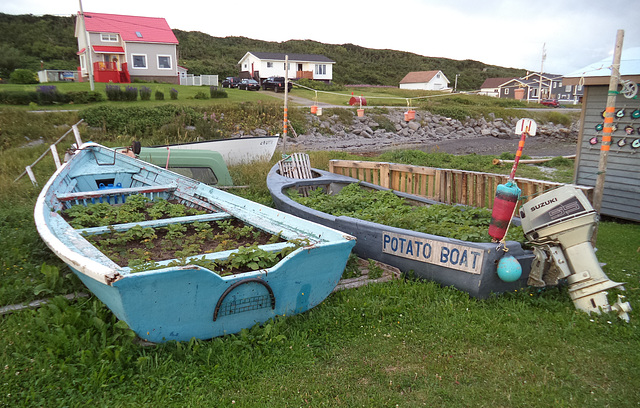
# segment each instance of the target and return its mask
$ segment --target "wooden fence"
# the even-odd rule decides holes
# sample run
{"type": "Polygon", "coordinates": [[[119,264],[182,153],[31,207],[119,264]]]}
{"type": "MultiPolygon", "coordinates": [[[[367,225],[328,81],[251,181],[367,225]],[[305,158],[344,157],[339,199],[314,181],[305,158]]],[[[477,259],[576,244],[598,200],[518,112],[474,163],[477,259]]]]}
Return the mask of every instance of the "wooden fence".
{"type": "MultiPolygon", "coordinates": [[[[331,160],[329,170],[331,172],[351,177],[395,190],[424,197],[449,204],[461,204],[492,209],[497,185],[505,183],[508,179],[508,175],[435,168],[392,163],[340,160],[331,160]]],[[[520,205],[537,195],[565,184],[561,183],[529,179],[516,177],[515,179],[522,192],[520,205]]],[[[593,196],[593,187],[574,185],[578,189],[582,190],[591,203],[593,196]]]]}

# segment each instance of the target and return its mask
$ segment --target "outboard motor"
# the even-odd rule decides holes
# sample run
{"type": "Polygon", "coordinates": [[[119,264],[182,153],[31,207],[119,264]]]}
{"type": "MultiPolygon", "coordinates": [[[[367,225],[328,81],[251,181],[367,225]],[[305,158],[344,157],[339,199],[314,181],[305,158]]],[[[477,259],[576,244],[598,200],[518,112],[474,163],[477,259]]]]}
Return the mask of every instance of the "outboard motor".
{"type": "Polygon", "coordinates": [[[530,278],[539,282],[546,281],[546,274],[556,272],[556,278],[567,278],[570,295],[576,308],[588,312],[608,312],[615,310],[620,318],[629,321],[628,313],[631,309],[630,304],[624,301],[625,296],[619,295],[615,305],[610,306],[607,297],[607,290],[614,288],[624,290],[623,283],[612,282],[601,268],[590,240],[599,219],[598,215],[591,205],[582,191],[570,186],[563,186],[532,199],[523,205],[519,211],[525,236],[535,248],[536,259],[532,264],[530,278]]]}

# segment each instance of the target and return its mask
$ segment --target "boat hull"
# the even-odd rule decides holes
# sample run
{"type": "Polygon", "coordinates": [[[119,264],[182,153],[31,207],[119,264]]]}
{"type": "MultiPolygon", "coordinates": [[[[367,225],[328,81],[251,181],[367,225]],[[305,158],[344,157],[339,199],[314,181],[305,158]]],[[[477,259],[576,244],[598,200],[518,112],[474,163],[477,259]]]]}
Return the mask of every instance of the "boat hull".
{"type": "MultiPolygon", "coordinates": [[[[444,286],[451,286],[464,291],[477,298],[488,298],[491,294],[515,290],[526,286],[534,255],[532,251],[524,250],[518,242],[512,241],[507,242],[508,253],[517,259],[523,270],[521,277],[514,282],[505,282],[497,276],[497,263],[504,254],[503,250],[497,250],[495,243],[480,243],[464,241],[393,227],[343,216],[338,217],[311,209],[296,202],[286,195],[286,191],[291,188],[307,188],[320,187],[336,192],[342,187],[349,184],[359,182],[359,180],[319,170],[314,170],[315,175],[313,179],[294,179],[280,176],[277,164],[271,170],[268,176],[267,184],[277,209],[352,235],[357,239],[354,251],[359,257],[374,259],[398,268],[405,273],[414,275],[419,278],[437,282],[444,286]]],[[[437,203],[421,197],[395,192],[400,196],[428,205],[437,203]]],[[[373,189],[388,190],[379,186],[360,181],[361,186],[373,189]]]]}
{"type": "Polygon", "coordinates": [[[253,162],[254,161],[265,160],[267,161],[271,159],[277,146],[279,136],[257,136],[251,137],[222,139],[158,146],[152,147],[168,147],[172,149],[187,149],[210,150],[220,153],[224,159],[227,165],[234,165],[253,162]]]}
{"type": "MultiPolygon", "coordinates": [[[[86,286],[140,337],[153,342],[163,342],[173,340],[206,339],[239,331],[277,316],[301,313],[321,303],[337,285],[355,241],[351,236],[230,194],[96,144],[85,144],[69,161],[56,172],[42,190],[35,207],[34,218],[39,234],[50,249],[67,264],[86,286]],[[233,217],[271,234],[278,234],[286,240],[304,240],[304,245],[296,249],[271,268],[233,275],[221,276],[212,270],[195,265],[169,266],[171,261],[163,261],[161,268],[134,273],[130,268],[117,265],[103,254],[83,236],[92,229],[75,230],[61,217],[60,210],[100,199],[114,206],[133,194],[179,200],[182,204],[212,211],[205,217],[233,217]],[[107,183],[108,187],[102,190],[97,187],[107,183]]],[[[236,249],[215,253],[197,255],[213,261],[227,259],[236,249]]],[[[164,224],[193,222],[198,215],[161,220],[164,224]]],[[[261,245],[263,250],[276,251],[292,244],[286,242],[261,245]]],[[[137,223],[109,226],[124,231],[137,223]]]]}

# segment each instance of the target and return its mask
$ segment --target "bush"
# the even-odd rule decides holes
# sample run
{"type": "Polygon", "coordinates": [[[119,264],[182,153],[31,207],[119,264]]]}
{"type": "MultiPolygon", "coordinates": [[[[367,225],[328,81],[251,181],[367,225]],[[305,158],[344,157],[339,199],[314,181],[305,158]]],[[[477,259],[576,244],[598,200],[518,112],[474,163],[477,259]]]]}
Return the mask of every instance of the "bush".
{"type": "Polygon", "coordinates": [[[147,101],[150,100],[151,94],[152,92],[150,88],[145,86],[141,86],[139,91],[140,95],[140,99],[144,101],[147,100],[147,101]]]}
{"type": "Polygon", "coordinates": [[[193,125],[202,115],[191,108],[174,105],[164,105],[156,107],[125,107],[99,106],[85,109],[80,112],[80,117],[90,126],[104,128],[107,132],[122,133],[134,136],[139,135],[148,134],[159,129],[163,126],[171,123],[180,117],[180,121],[187,125],[193,125]]]}
{"type": "Polygon", "coordinates": [[[65,103],[65,96],[61,93],[60,93],[55,85],[44,85],[42,86],[38,86],[36,91],[37,97],[37,103],[40,105],[50,105],[56,103],[65,103]]]}
{"type": "Polygon", "coordinates": [[[10,75],[9,82],[15,84],[32,84],[39,83],[35,73],[33,71],[26,69],[15,69],[10,75]]]}
{"type": "Polygon", "coordinates": [[[123,94],[123,100],[128,101],[136,101],[137,99],[138,90],[136,87],[128,86],[127,86],[123,94]]]}
{"type": "Polygon", "coordinates": [[[170,98],[173,100],[177,100],[178,98],[178,92],[175,88],[171,88],[170,93],[170,98]]]}
{"type": "Polygon", "coordinates": [[[106,89],[105,90],[107,97],[108,101],[119,101],[123,100],[123,93],[119,85],[106,85],[106,89]]]}
{"type": "Polygon", "coordinates": [[[199,92],[198,91],[194,97],[194,99],[208,99],[209,97],[204,92],[200,91],[199,92]]]}
{"type": "Polygon", "coordinates": [[[102,93],[95,91],[76,91],[72,92],[66,92],[66,99],[67,103],[80,104],[86,104],[96,102],[100,102],[104,100],[104,97],[102,93]]]}
{"type": "Polygon", "coordinates": [[[31,103],[36,103],[38,99],[37,93],[32,91],[0,91],[0,103],[10,105],[28,105],[31,103]]]}
{"type": "Polygon", "coordinates": [[[219,98],[227,98],[228,96],[227,92],[223,90],[218,90],[218,87],[216,86],[211,86],[210,89],[210,96],[212,99],[219,98]]]}
{"type": "Polygon", "coordinates": [[[158,90],[156,90],[154,96],[155,100],[164,100],[164,93],[162,91],[158,90]]]}

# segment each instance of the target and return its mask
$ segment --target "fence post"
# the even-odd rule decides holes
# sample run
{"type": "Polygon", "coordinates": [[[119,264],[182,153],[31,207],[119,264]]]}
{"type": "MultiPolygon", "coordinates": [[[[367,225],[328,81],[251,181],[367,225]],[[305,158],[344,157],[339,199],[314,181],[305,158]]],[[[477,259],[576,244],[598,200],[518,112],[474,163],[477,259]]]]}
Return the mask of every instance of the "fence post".
{"type": "Polygon", "coordinates": [[[76,142],[77,149],[78,148],[80,148],[82,144],[82,142],[77,125],[73,124],[72,128],[76,142]]]}
{"type": "Polygon", "coordinates": [[[50,147],[53,157],[57,169],[61,167],[61,164],[60,159],[58,154],[57,149],[55,144],[52,144],[50,147]]]}
{"type": "Polygon", "coordinates": [[[390,184],[390,167],[389,163],[383,163],[380,167],[380,184],[382,187],[389,188],[390,184]]]}

